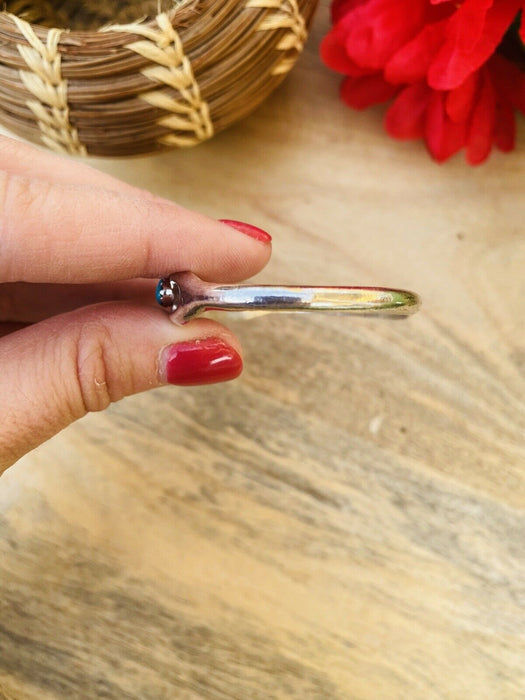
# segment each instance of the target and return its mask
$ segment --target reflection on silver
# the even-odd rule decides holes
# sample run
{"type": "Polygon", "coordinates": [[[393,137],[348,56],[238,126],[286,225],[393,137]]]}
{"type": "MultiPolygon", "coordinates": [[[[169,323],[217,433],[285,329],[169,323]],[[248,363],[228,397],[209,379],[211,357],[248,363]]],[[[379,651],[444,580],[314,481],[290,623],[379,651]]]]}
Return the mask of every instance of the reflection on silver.
{"type": "Polygon", "coordinates": [[[254,285],[221,285],[204,282],[192,273],[184,272],[171,275],[159,281],[156,294],[157,302],[172,315],[172,320],[178,323],[183,323],[205,311],[324,311],[360,314],[382,314],[400,316],[407,316],[417,311],[420,305],[420,298],[410,291],[372,287],[321,287],[254,285]]]}

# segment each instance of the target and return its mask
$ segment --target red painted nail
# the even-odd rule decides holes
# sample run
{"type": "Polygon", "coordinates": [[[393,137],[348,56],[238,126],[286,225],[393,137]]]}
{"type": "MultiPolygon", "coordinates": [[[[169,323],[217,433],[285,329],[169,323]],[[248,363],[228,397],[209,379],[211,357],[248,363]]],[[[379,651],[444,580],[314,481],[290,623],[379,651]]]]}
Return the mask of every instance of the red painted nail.
{"type": "Polygon", "coordinates": [[[242,370],[242,359],[236,350],[220,338],[210,337],[170,345],[163,350],[161,357],[161,371],[165,382],[172,384],[185,386],[216,383],[231,380],[239,376],[242,370]]]}
{"type": "Polygon", "coordinates": [[[269,243],[272,241],[272,237],[265,231],[259,228],[243,222],[226,219],[220,219],[219,221],[263,243],[269,243]]]}

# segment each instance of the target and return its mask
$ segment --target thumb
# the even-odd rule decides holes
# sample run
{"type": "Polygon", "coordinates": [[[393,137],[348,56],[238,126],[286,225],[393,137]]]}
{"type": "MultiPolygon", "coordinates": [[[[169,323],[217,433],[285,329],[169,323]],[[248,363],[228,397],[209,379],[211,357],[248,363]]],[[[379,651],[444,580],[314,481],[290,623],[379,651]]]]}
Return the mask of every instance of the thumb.
{"type": "Polygon", "coordinates": [[[229,380],[239,375],[243,367],[237,340],[226,328],[210,320],[199,320],[180,327],[173,324],[162,310],[125,303],[110,302],[83,308],[27,327],[0,339],[0,473],[24,454],[88,412],[103,410],[111,403],[128,395],[169,383],[182,385],[203,384],[229,380]]]}

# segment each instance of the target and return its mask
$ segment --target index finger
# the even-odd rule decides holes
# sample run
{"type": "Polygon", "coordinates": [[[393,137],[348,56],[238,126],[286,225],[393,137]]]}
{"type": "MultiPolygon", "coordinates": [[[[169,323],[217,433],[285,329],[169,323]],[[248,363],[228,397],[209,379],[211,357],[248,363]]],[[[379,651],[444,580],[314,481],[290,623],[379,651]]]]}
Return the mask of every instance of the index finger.
{"type": "Polygon", "coordinates": [[[161,276],[174,271],[191,270],[204,279],[219,281],[237,281],[252,276],[266,264],[270,255],[269,237],[248,228],[242,233],[231,227],[162,199],[135,192],[119,192],[92,185],[69,185],[0,172],[0,282],[23,281],[27,282],[84,283],[161,276]]]}

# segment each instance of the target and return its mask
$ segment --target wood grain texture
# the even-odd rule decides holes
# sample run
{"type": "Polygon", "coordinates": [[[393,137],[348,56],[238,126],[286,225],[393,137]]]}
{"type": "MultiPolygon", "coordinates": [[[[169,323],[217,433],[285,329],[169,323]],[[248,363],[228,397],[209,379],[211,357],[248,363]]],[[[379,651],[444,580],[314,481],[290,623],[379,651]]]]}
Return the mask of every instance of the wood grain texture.
{"type": "Polygon", "coordinates": [[[423,295],[424,309],[409,321],[282,316],[231,322],[246,348],[243,378],[227,385],[183,390],[166,388],[125,400],[104,413],[87,417],[20,461],[0,478],[0,696],[1,700],[306,698],[319,699],[515,699],[525,697],[525,214],[525,145],[522,126],[518,151],[471,170],[458,158],[440,168],[429,160],[420,144],[393,143],[381,130],[382,111],[357,114],[342,107],[337,96],[338,78],[321,67],[316,48],[328,25],[327,2],[322,3],[306,53],[284,86],[248,121],[195,150],[124,162],[98,161],[97,167],[214,216],[245,219],[274,234],[274,259],[260,277],[265,282],[392,285],[411,288],[423,295]]]}

